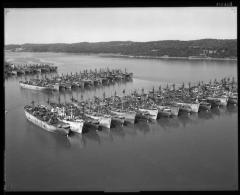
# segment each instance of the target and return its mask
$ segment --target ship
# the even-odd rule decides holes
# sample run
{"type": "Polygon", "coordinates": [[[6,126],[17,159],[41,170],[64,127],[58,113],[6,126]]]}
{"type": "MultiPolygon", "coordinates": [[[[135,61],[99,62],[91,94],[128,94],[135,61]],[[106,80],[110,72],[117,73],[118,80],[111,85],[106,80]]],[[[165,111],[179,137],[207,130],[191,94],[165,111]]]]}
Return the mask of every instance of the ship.
{"type": "Polygon", "coordinates": [[[179,111],[179,107],[177,106],[172,105],[168,105],[168,106],[171,110],[171,116],[178,116],[179,111]]]}
{"type": "Polygon", "coordinates": [[[56,112],[58,115],[58,119],[63,122],[69,124],[70,126],[71,131],[82,134],[82,132],[84,124],[84,120],[83,120],[78,117],[73,116],[72,111],[70,116],[66,115],[64,106],[62,109],[58,107],[54,108],[53,109],[52,107],[51,112],[56,112]]]}
{"type": "Polygon", "coordinates": [[[211,97],[207,97],[206,100],[207,98],[207,103],[208,101],[211,105],[211,107],[219,107],[221,104],[221,100],[217,98],[211,97]]]}
{"type": "Polygon", "coordinates": [[[110,112],[124,118],[124,122],[130,123],[133,124],[135,123],[136,113],[135,111],[127,111],[120,109],[111,109],[111,110],[110,112]]]}
{"type": "Polygon", "coordinates": [[[179,102],[177,102],[176,105],[179,106],[179,111],[186,112],[189,114],[190,112],[191,114],[192,109],[190,105],[188,104],[183,103],[179,102]]]}
{"type": "Polygon", "coordinates": [[[39,106],[37,107],[26,105],[24,108],[24,110],[26,117],[29,121],[47,131],[62,134],[60,135],[68,136],[70,132],[70,128],[69,124],[59,121],[55,116],[50,114],[51,112],[48,110],[43,106],[39,106]]]}
{"type": "Polygon", "coordinates": [[[222,96],[220,97],[213,97],[215,98],[219,100],[220,100],[220,106],[227,106],[228,100],[228,96],[222,96]]]}
{"type": "Polygon", "coordinates": [[[159,116],[166,117],[170,117],[172,115],[171,112],[171,108],[167,106],[158,106],[158,108],[159,116]]]}
{"type": "Polygon", "coordinates": [[[139,108],[139,111],[143,112],[141,111],[149,113],[150,117],[152,120],[156,120],[158,116],[158,109],[157,108],[155,109],[151,109],[139,108]]]}
{"type": "Polygon", "coordinates": [[[65,118],[61,119],[58,119],[65,123],[69,124],[70,126],[71,131],[82,134],[84,124],[84,120],[80,119],[72,119],[65,118]]]}
{"type": "Polygon", "coordinates": [[[102,127],[110,129],[111,125],[111,116],[107,115],[102,115],[95,113],[85,113],[86,116],[99,121],[99,126],[103,126],[102,127]]]}
{"type": "Polygon", "coordinates": [[[209,111],[211,108],[211,104],[206,101],[208,100],[204,99],[202,99],[200,100],[200,104],[199,108],[200,110],[204,110],[209,111]]]}
{"type": "Polygon", "coordinates": [[[236,105],[237,103],[238,105],[238,93],[233,93],[229,96],[228,103],[236,105]]]}
{"type": "Polygon", "coordinates": [[[28,81],[24,82],[25,81],[19,81],[20,86],[23,88],[25,88],[35,90],[47,90],[50,88],[47,86],[41,86],[35,85],[28,81]]]}

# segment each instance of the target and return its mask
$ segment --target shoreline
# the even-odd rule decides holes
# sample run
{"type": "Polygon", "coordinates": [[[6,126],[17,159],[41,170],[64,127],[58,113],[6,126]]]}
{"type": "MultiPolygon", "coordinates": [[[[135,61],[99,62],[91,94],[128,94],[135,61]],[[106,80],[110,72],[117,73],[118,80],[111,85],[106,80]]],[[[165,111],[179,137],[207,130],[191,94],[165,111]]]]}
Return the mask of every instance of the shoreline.
{"type": "Polygon", "coordinates": [[[171,59],[169,60],[174,59],[191,60],[211,60],[228,61],[237,61],[237,58],[215,58],[207,57],[209,58],[193,57],[173,57],[157,56],[136,56],[130,55],[114,54],[99,54],[100,56],[109,57],[120,57],[133,58],[150,59],[167,59],[165,60],[171,59]]]}
{"type": "MultiPolygon", "coordinates": [[[[200,57],[178,57],[160,56],[145,56],[127,55],[120,54],[108,53],[82,53],[58,52],[45,52],[48,53],[64,53],[69,54],[92,55],[97,55],[103,57],[115,57],[132,58],[149,59],[164,59],[169,60],[173,59],[192,60],[202,60],[219,61],[237,61],[237,58],[216,58],[208,57],[204,58],[200,57]]],[[[23,51],[16,52],[10,51],[6,51],[6,50],[3,52],[20,53],[25,52],[23,51]]],[[[29,52],[32,53],[46,53],[44,52],[29,52]]]]}

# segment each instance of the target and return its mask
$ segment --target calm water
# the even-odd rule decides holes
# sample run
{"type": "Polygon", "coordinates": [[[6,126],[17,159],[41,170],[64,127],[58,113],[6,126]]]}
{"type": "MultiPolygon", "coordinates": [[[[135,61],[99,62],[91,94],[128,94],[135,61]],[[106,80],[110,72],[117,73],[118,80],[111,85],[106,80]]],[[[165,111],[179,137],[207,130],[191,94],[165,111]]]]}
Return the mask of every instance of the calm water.
{"type": "MultiPolygon", "coordinates": [[[[5,110],[9,111],[5,115],[5,178],[7,190],[93,190],[116,191],[163,190],[194,190],[205,189],[209,190],[238,189],[238,160],[238,138],[238,107],[215,109],[208,113],[203,112],[171,119],[160,119],[155,122],[149,123],[139,122],[133,126],[115,127],[109,132],[105,131],[100,133],[92,131],[82,135],[74,135],[68,139],[64,137],[44,131],[27,121],[23,112],[24,105],[28,104],[33,100],[39,103],[46,103],[48,98],[57,101],[58,93],[43,93],[19,88],[18,82],[22,78],[13,78],[5,80],[5,110]]],[[[174,83],[208,81],[215,78],[219,79],[225,76],[237,76],[237,62],[207,61],[167,60],[119,58],[102,57],[95,55],[84,55],[57,53],[6,53],[5,58],[15,63],[30,63],[51,62],[57,65],[60,73],[69,73],[91,68],[119,68],[134,72],[134,78],[132,82],[118,84],[94,90],[76,91],[65,94],[61,93],[61,102],[69,101],[71,96],[79,98],[82,93],[85,99],[98,95],[102,96],[104,90],[107,95],[113,95],[115,90],[121,96],[123,88],[128,92],[135,89],[139,90],[143,87],[147,90],[153,87],[174,83]]]]}

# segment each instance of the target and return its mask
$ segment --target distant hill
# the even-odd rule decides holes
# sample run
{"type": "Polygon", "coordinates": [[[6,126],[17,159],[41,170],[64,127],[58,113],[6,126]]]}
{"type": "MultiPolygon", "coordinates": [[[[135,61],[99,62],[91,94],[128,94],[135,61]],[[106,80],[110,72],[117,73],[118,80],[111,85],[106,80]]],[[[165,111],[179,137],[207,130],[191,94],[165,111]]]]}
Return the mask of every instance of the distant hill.
{"type": "Polygon", "coordinates": [[[73,43],[71,44],[60,43],[50,44],[33,44],[11,45],[6,45],[5,50],[17,51],[32,52],[56,52],[79,53],[106,53],[126,55],[139,56],[150,56],[157,57],[155,56],[182,57],[204,57],[227,58],[237,58],[237,39],[202,39],[200,40],[185,41],[173,40],[144,42],[121,41],[101,42],[90,43],[88,42],[73,43]]]}

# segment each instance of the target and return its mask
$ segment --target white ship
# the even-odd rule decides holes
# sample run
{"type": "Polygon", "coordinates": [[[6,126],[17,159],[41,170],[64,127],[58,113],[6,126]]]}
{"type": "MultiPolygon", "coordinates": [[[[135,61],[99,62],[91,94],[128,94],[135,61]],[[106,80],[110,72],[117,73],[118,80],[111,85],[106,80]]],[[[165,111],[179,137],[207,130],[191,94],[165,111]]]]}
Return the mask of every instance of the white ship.
{"type": "Polygon", "coordinates": [[[178,116],[179,112],[179,107],[177,106],[173,106],[169,105],[169,107],[171,110],[171,115],[174,116],[178,116]]]}
{"type": "Polygon", "coordinates": [[[192,103],[178,102],[177,105],[180,106],[180,109],[185,110],[183,111],[198,113],[199,109],[200,103],[192,103]]]}
{"type": "Polygon", "coordinates": [[[31,84],[23,83],[25,82],[21,81],[19,83],[22,88],[25,88],[35,90],[46,90],[50,88],[47,86],[39,86],[31,84]]]}
{"type": "Polygon", "coordinates": [[[228,96],[222,96],[220,97],[213,97],[215,98],[219,100],[220,100],[220,106],[227,106],[228,100],[228,96]]]}
{"type": "Polygon", "coordinates": [[[110,129],[111,125],[111,116],[105,115],[89,114],[85,114],[86,116],[99,121],[99,125],[106,128],[110,129]]]}
{"type": "Polygon", "coordinates": [[[150,113],[149,114],[151,119],[156,120],[158,115],[158,109],[146,109],[140,108],[139,111],[144,112],[150,113]]]}
{"type": "Polygon", "coordinates": [[[157,106],[158,108],[159,115],[162,116],[168,117],[171,116],[171,108],[168,106],[157,106]]]}
{"type": "Polygon", "coordinates": [[[65,108],[63,107],[64,108],[55,107],[57,108],[52,108],[51,112],[55,112],[57,113],[59,117],[58,118],[59,120],[70,125],[71,132],[72,131],[78,133],[80,133],[81,135],[83,128],[84,124],[84,120],[73,117],[72,111],[70,116],[67,116],[65,112],[65,108]]]}
{"type": "Polygon", "coordinates": [[[27,119],[31,122],[47,131],[52,132],[61,133],[59,134],[65,135],[67,136],[70,132],[70,126],[66,123],[59,121],[58,120],[54,123],[51,122],[51,117],[49,121],[45,121],[40,119],[40,118],[35,112],[31,106],[25,106],[24,109],[25,114],[27,119]]]}
{"type": "Polygon", "coordinates": [[[70,127],[71,131],[82,134],[82,132],[84,124],[84,120],[78,119],[73,119],[75,120],[71,119],[66,119],[66,118],[64,119],[58,119],[61,121],[70,125],[70,127]]]}
{"type": "Polygon", "coordinates": [[[124,117],[124,121],[134,124],[135,123],[136,113],[135,111],[131,111],[115,110],[111,110],[111,113],[115,114],[121,117],[124,117]]]}

